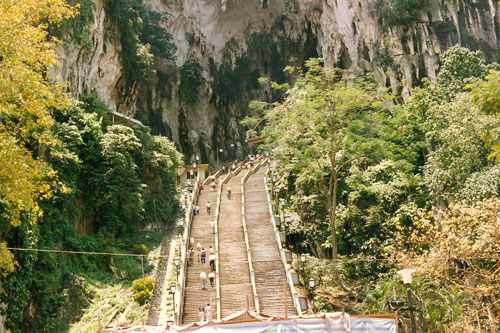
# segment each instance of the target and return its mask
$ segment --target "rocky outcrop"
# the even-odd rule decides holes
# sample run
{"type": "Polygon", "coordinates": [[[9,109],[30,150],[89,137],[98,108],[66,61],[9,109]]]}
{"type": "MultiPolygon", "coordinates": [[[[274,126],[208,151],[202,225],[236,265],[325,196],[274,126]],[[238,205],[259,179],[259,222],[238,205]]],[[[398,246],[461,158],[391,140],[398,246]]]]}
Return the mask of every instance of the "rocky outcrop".
{"type": "Polygon", "coordinates": [[[58,49],[59,67],[53,70],[54,74],[60,81],[69,82],[71,92],[76,96],[85,93],[97,93],[103,101],[109,105],[112,109],[117,110],[122,103],[124,99],[120,91],[124,85],[121,81],[122,74],[121,57],[121,46],[117,38],[108,31],[113,27],[110,27],[107,21],[107,15],[103,6],[103,0],[95,0],[94,17],[94,22],[89,26],[91,47],[89,48],[72,45],[68,45],[62,46],[58,49]]]}
{"type": "Polygon", "coordinates": [[[459,44],[482,52],[490,61],[498,54],[500,1],[490,0],[431,0],[432,7],[410,26],[389,26],[384,28],[370,0],[176,0],[144,0],[144,5],[154,11],[167,12],[172,15],[165,26],[172,35],[177,48],[176,66],[156,58],[156,74],[148,84],[132,83],[132,89],[125,93],[121,70],[119,39],[114,38],[101,0],[96,0],[95,19],[91,28],[92,50],[60,48],[61,65],[56,71],[63,80],[70,80],[73,93],[96,92],[108,105],[122,113],[136,115],[150,125],[156,133],[167,135],[174,140],[188,157],[201,156],[203,161],[215,161],[218,149],[220,159],[242,157],[246,151],[245,130],[238,123],[248,112],[248,102],[255,98],[272,100],[272,92],[256,84],[257,76],[269,76],[274,79],[283,80],[287,78],[280,74],[282,68],[289,64],[299,65],[310,56],[324,56],[327,66],[339,66],[355,73],[372,72],[379,85],[389,87],[405,99],[409,96],[409,89],[425,77],[435,78],[439,54],[452,45],[459,44]],[[199,90],[199,103],[186,104],[179,97],[179,67],[187,62],[198,62],[203,68],[202,75],[205,81],[199,90]],[[237,96],[227,96],[228,91],[237,96]]]}

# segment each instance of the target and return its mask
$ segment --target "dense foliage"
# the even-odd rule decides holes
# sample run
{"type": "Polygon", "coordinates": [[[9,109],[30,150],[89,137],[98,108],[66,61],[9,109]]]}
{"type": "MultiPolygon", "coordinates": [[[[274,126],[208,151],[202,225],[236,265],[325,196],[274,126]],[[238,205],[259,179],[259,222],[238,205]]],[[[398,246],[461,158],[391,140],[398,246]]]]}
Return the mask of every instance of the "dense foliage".
{"type": "Polygon", "coordinates": [[[199,91],[200,87],[204,84],[205,80],[202,75],[203,67],[199,63],[193,62],[187,62],[180,67],[180,80],[179,91],[180,99],[187,104],[196,104],[199,100],[199,91]]]}
{"type": "MultiPolygon", "coordinates": [[[[57,23],[67,16],[71,16],[72,12],[63,1],[42,1],[33,2],[29,1],[1,1],[0,6],[0,159],[0,239],[3,243],[13,228],[26,224],[35,223],[41,214],[39,202],[40,197],[50,198],[53,187],[57,185],[50,169],[42,159],[56,143],[50,129],[53,123],[49,109],[56,107],[64,107],[68,101],[68,96],[62,92],[62,87],[47,80],[44,70],[48,67],[56,64],[55,45],[54,40],[49,39],[46,30],[49,23],[57,23]]],[[[13,269],[11,258],[2,245],[0,256],[2,264],[0,268],[0,276],[13,269]]]]}
{"type": "Polygon", "coordinates": [[[386,249],[389,255],[401,261],[411,262],[413,267],[417,268],[420,276],[415,285],[420,311],[419,316],[424,331],[441,331],[443,322],[452,331],[459,331],[469,322],[480,331],[495,332],[498,328],[498,318],[500,318],[500,309],[495,305],[500,298],[500,274],[500,261],[498,256],[500,243],[498,213],[500,202],[496,197],[484,200],[469,204],[460,201],[450,204],[443,216],[434,216],[431,212],[419,210],[415,215],[411,226],[398,226],[392,247],[386,249]]]}
{"type": "Polygon", "coordinates": [[[495,156],[499,123],[495,106],[499,86],[496,77],[497,64],[485,64],[480,53],[455,46],[441,55],[439,72],[435,82],[425,81],[422,87],[413,89],[412,96],[406,105],[394,106],[371,87],[370,78],[344,77],[338,69],[332,71],[336,76],[325,76],[328,71],[310,61],[293,86],[272,84],[274,88],[286,91],[283,102],[271,104],[253,101],[252,106],[262,112],[262,118],[244,121],[246,125],[266,124],[264,131],[276,161],[275,172],[280,199],[284,199],[284,211],[291,216],[285,228],[290,246],[296,253],[311,253],[304,270],[298,267],[304,277],[313,276],[321,283],[315,300],[322,310],[341,310],[341,306],[353,312],[388,312],[386,301],[396,296],[404,297],[404,289],[395,273],[406,262],[418,269],[418,275],[412,286],[417,303],[419,328],[424,331],[455,330],[466,325],[474,329],[496,330],[500,313],[495,305],[498,301],[498,225],[495,196],[499,191],[499,167],[490,157],[495,156]],[[322,184],[334,177],[338,178],[336,221],[333,232],[328,213],[332,206],[322,184]],[[338,261],[325,260],[335,243],[334,234],[337,238],[338,261]],[[333,156],[338,164],[322,164],[333,156]]]}
{"type": "Polygon", "coordinates": [[[405,26],[419,22],[423,13],[429,9],[431,4],[431,0],[374,0],[373,6],[377,14],[382,20],[384,29],[396,25],[405,26]]]}
{"type": "MultiPolygon", "coordinates": [[[[355,125],[369,113],[379,113],[383,107],[383,94],[378,94],[373,84],[364,81],[354,82],[348,85],[339,72],[326,70],[318,59],[310,59],[306,64],[307,72],[299,75],[293,88],[287,89],[284,101],[277,106],[267,111],[265,117],[269,124],[264,131],[275,148],[274,155],[282,168],[287,168],[293,176],[296,190],[303,189],[303,185],[316,183],[316,189],[321,195],[321,210],[327,213],[331,228],[331,245],[333,258],[337,259],[336,222],[338,189],[340,176],[354,163],[365,157],[362,140],[354,140],[359,134],[359,129],[355,125]]],[[[287,84],[282,88],[288,88],[287,84]]]]}
{"type": "Polygon", "coordinates": [[[95,6],[95,2],[92,0],[65,0],[68,4],[74,7],[77,11],[75,16],[57,23],[50,27],[50,32],[65,43],[65,47],[71,47],[71,43],[78,45],[83,46],[86,51],[90,52],[92,47],[91,34],[89,27],[93,23],[95,6]]]}
{"type": "MultiPolygon", "coordinates": [[[[288,57],[287,52],[295,48],[291,41],[287,39],[283,39],[278,42],[273,39],[273,34],[255,32],[250,35],[247,40],[248,49],[246,55],[239,56],[234,59],[230,54],[236,52],[240,47],[234,39],[229,40],[226,44],[224,52],[224,58],[222,64],[217,65],[213,59],[210,59],[209,68],[209,73],[214,79],[212,86],[216,104],[220,106],[226,106],[242,103],[241,97],[246,93],[250,93],[259,88],[258,79],[262,73],[269,76],[273,81],[281,83],[285,82],[285,74],[282,70],[286,67],[282,59],[288,57]]],[[[244,103],[241,107],[248,107],[244,103]]]]}
{"type": "Polygon", "coordinates": [[[133,281],[132,286],[133,295],[136,302],[140,304],[144,304],[145,302],[151,298],[153,288],[154,284],[154,280],[153,278],[149,278],[145,277],[147,278],[141,278],[133,281]]]}
{"type": "Polygon", "coordinates": [[[176,48],[172,40],[172,36],[160,25],[169,17],[168,13],[160,13],[148,10],[143,4],[134,0],[105,0],[104,2],[107,13],[119,32],[120,41],[122,48],[122,63],[125,82],[127,89],[134,80],[140,82],[149,79],[150,75],[154,72],[154,56],[159,57],[170,61],[174,60],[176,48]]]}
{"type": "MultiPolygon", "coordinates": [[[[41,248],[120,253],[134,252],[145,253],[144,240],[137,239],[137,231],[147,225],[171,224],[175,219],[177,208],[175,179],[180,157],[171,142],[162,137],[152,137],[147,128],[136,128],[110,123],[106,115],[108,108],[98,100],[96,96],[82,96],[82,101],[68,108],[54,111],[54,133],[60,144],[55,147],[55,152],[48,160],[48,164],[57,172],[59,181],[68,189],[64,192],[58,192],[40,204],[43,215],[37,224],[17,228],[4,238],[11,247],[41,248]]],[[[117,279],[133,280],[139,277],[141,271],[137,261],[129,257],[112,257],[62,256],[54,254],[16,254],[18,268],[1,282],[4,289],[2,300],[6,305],[7,324],[14,332],[21,328],[44,331],[55,325],[59,307],[67,300],[63,290],[71,284],[70,272],[86,276],[100,272],[109,274],[117,279]],[[23,309],[31,302],[36,309],[33,320],[23,320],[23,309]]]]}
{"type": "MultiPolygon", "coordinates": [[[[180,163],[180,156],[171,142],[167,138],[151,136],[148,128],[112,124],[107,116],[109,109],[93,95],[81,97],[81,101],[75,102],[63,91],[63,87],[48,79],[48,67],[57,65],[55,53],[56,43],[48,33],[49,25],[57,26],[62,19],[73,17],[73,11],[62,1],[4,1],[0,3],[0,228],[0,265],[1,287],[0,302],[5,305],[0,310],[5,321],[5,327],[13,332],[61,331],[58,321],[62,319],[66,325],[81,305],[68,290],[78,284],[78,275],[90,278],[132,280],[141,276],[140,262],[132,257],[112,257],[31,252],[7,251],[6,247],[52,249],[124,253],[149,251],[144,245],[159,240],[152,235],[146,240],[140,230],[147,225],[164,225],[172,222],[177,213],[176,186],[176,168],[180,163]]],[[[72,25],[74,33],[82,33],[86,24],[74,19],[66,23],[72,25]]]]}

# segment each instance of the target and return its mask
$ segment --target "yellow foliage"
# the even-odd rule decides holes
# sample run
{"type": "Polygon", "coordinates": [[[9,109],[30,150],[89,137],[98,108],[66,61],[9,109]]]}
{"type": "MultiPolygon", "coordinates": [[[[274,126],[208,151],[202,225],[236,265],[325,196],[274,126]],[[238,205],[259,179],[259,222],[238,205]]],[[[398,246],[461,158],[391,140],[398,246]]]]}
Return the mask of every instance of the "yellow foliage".
{"type": "MultiPolygon", "coordinates": [[[[46,153],[57,143],[50,131],[53,122],[50,110],[54,108],[62,108],[66,106],[70,98],[64,91],[64,86],[49,79],[49,67],[58,65],[55,50],[58,41],[48,38],[47,28],[49,24],[56,24],[65,18],[71,17],[74,13],[64,0],[1,0],[0,6],[0,206],[2,229],[1,239],[5,239],[10,226],[18,226],[24,219],[33,223],[42,213],[37,203],[40,198],[50,198],[50,181],[55,175],[43,160],[46,153]]],[[[10,254],[3,247],[1,251],[0,270],[7,269],[12,265],[10,254]]]]}
{"type": "Polygon", "coordinates": [[[137,245],[139,244],[134,244],[132,248],[133,248],[134,253],[141,254],[147,254],[148,250],[147,246],[143,244],[137,245]]]}
{"type": "Polygon", "coordinates": [[[36,200],[40,195],[48,190],[49,186],[43,179],[46,173],[46,166],[39,160],[32,158],[30,153],[25,148],[18,146],[18,141],[8,133],[4,132],[0,132],[0,202],[4,205],[1,218],[9,221],[12,226],[19,226],[24,213],[31,212],[33,220],[42,213],[41,212],[36,200]]]}
{"type": "Polygon", "coordinates": [[[6,245],[3,241],[0,244],[0,277],[3,277],[8,273],[13,271],[15,267],[15,263],[13,260],[13,255],[6,249],[6,245]]]}
{"type": "Polygon", "coordinates": [[[152,292],[154,285],[154,278],[148,277],[144,278],[142,278],[134,280],[132,285],[132,289],[134,298],[138,303],[142,305],[147,302],[151,298],[152,292]]]}
{"type": "Polygon", "coordinates": [[[500,303],[500,198],[492,198],[470,205],[461,202],[457,202],[442,210],[435,209],[434,213],[421,210],[415,217],[412,226],[400,226],[394,244],[400,244],[385,249],[391,256],[402,262],[409,262],[417,271],[419,275],[432,281],[445,281],[457,288],[458,292],[465,292],[476,297],[474,302],[470,302],[463,314],[458,325],[467,322],[471,323],[479,320],[478,324],[489,325],[500,317],[500,307],[490,305],[500,303]]]}

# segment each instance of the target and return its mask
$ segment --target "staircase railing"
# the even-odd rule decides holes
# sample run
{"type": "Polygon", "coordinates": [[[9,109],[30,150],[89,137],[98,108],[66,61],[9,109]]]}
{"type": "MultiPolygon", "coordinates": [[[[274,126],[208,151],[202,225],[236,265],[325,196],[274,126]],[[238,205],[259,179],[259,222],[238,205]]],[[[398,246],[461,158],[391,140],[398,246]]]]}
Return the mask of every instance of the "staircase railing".
{"type": "Polygon", "coordinates": [[[179,269],[179,279],[177,282],[176,292],[174,296],[175,300],[175,304],[174,319],[178,317],[177,323],[181,323],[183,318],[184,295],[186,283],[187,271],[187,254],[193,215],[193,205],[197,200],[199,193],[200,175],[198,174],[193,189],[188,199],[188,205],[186,205],[185,220],[181,248],[181,259],[179,269]]]}

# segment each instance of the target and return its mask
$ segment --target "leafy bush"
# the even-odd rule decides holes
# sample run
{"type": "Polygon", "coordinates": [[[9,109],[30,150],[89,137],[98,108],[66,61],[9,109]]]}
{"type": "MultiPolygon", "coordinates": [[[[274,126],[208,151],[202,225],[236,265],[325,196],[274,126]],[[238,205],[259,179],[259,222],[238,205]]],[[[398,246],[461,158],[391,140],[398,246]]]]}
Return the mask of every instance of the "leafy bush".
{"type": "Polygon", "coordinates": [[[376,0],[373,4],[376,13],[383,21],[383,25],[386,29],[390,26],[395,26],[402,25],[400,26],[410,25],[419,21],[422,14],[430,8],[430,0],[376,0]]]}
{"type": "Polygon", "coordinates": [[[139,254],[146,254],[148,251],[148,249],[146,245],[142,244],[134,244],[132,248],[134,253],[139,254]]]}
{"type": "Polygon", "coordinates": [[[148,300],[149,301],[152,295],[150,290],[142,290],[144,291],[140,291],[134,294],[134,297],[135,301],[141,305],[145,304],[148,300]]]}
{"type": "MultiPolygon", "coordinates": [[[[114,256],[109,259],[109,267],[113,273],[114,277],[121,280],[133,280],[137,278],[141,275],[141,270],[136,259],[134,257],[120,256],[114,256]]],[[[120,251],[113,249],[106,249],[115,253],[120,251]]]]}
{"type": "Polygon", "coordinates": [[[148,301],[151,297],[154,284],[154,278],[148,277],[144,278],[140,278],[136,280],[133,281],[132,285],[132,289],[135,301],[142,305],[148,301]]]}

